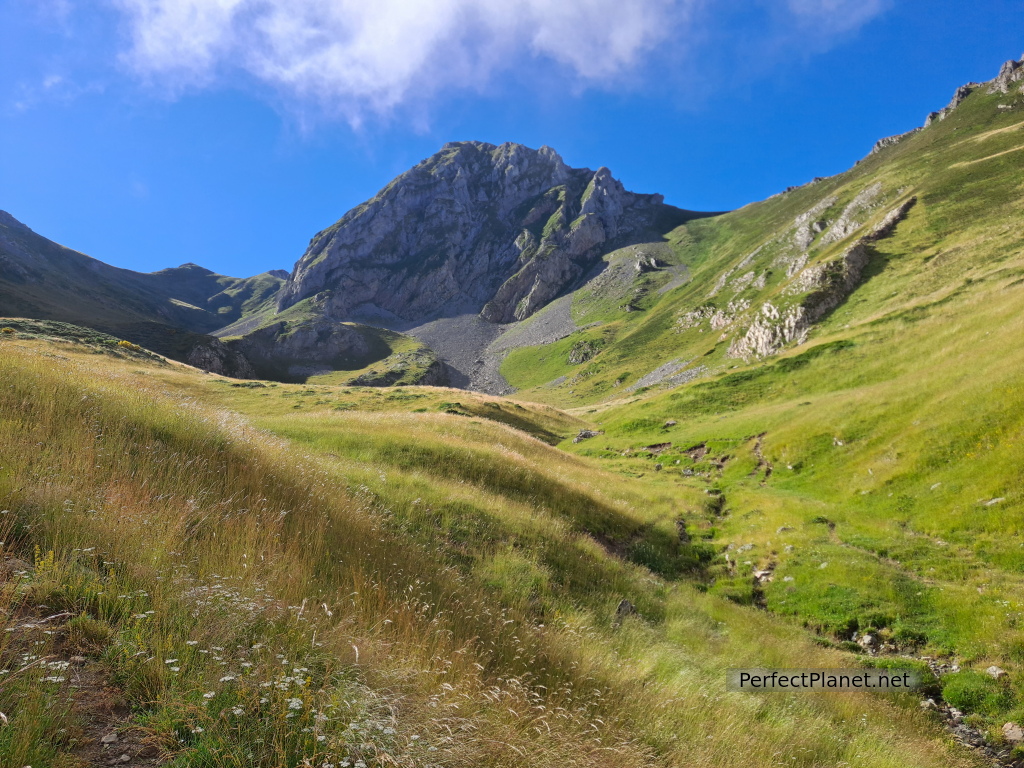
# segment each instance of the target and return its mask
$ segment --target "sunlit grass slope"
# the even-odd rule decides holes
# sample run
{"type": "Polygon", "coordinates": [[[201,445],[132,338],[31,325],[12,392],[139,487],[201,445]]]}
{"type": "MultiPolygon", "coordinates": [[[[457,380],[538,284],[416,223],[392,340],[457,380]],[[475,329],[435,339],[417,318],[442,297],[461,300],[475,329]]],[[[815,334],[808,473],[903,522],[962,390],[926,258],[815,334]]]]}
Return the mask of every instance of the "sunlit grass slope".
{"type": "MultiPolygon", "coordinates": [[[[987,94],[982,87],[946,119],[870,157],[849,172],[716,219],[694,222],[676,234],[681,254],[688,254],[694,281],[653,305],[647,316],[594,359],[613,375],[647,354],[650,369],[674,356],[704,362],[705,376],[676,388],[654,388],[598,403],[599,390],[582,381],[574,391],[595,404],[576,409],[606,434],[571,448],[627,475],[649,474],[657,463],[682,492],[704,487],[715,501],[689,510],[690,526],[713,530],[724,555],[711,567],[712,591],[742,603],[759,602],[839,641],[867,631],[893,646],[892,653],[943,657],[963,670],[942,679],[948,701],[965,710],[998,741],[998,726],[1024,718],[1024,477],[1024,231],[1024,110],[1021,95],[987,94]],[[701,304],[722,275],[818,201],[835,194],[838,208],[875,181],[919,200],[892,236],[877,242],[860,286],[798,345],[791,345],[776,357],[746,361],[725,357],[728,338],[681,325],[677,320],[701,304]],[[1010,673],[997,681],[983,673],[993,663],[1010,673]],[[771,581],[758,585],[752,571],[774,568],[771,581]],[[656,452],[645,446],[672,443],[656,452]]],[[[735,297],[727,290],[715,298],[720,307],[735,297]]]]}
{"type": "Polygon", "coordinates": [[[124,710],[120,743],[146,743],[171,766],[774,766],[968,766],[973,760],[950,746],[914,699],[859,695],[743,695],[724,692],[725,669],[733,665],[838,666],[856,663],[851,655],[824,647],[795,625],[698,589],[704,550],[678,534],[678,515],[706,496],[658,477],[650,486],[558,450],[517,427],[558,434],[579,424],[550,410],[443,390],[405,389],[386,405],[378,392],[298,385],[240,386],[184,368],[99,354],[85,342],[46,342],[0,335],[0,498],[3,557],[0,701],[0,762],[5,765],[86,765],[96,723],[82,721],[82,696],[117,697],[124,710]],[[480,416],[494,405],[515,412],[518,423],[480,416]],[[96,689],[71,687],[80,679],[93,679],[96,689]],[[615,617],[622,599],[637,609],[615,617]]]}

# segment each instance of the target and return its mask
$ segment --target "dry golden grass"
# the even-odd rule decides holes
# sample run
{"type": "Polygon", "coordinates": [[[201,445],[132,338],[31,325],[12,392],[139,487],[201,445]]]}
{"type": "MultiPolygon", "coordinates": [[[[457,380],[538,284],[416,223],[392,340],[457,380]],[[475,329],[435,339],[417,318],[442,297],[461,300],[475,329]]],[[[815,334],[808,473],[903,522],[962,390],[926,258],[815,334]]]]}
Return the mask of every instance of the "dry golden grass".
{"type": "MultiPolygon", "coordinates": [[[[180,766],[422,765],[487,766],[941,766],[973,764],[949,749],[912,700],[864,696],[749,696],[724,692],[724,669],[739,664],[792,666],[849,664],[846,656],[817,646],[796,627],[659,577],[608,552],[608,543],[671,515],[672,498],[650,501],[627,481],[499,424],[446,414],[330,413],[255,420],[219,405],[198,374],[119,361],[40,343],[5,341],[0,349],[0,502],[13,526],[4,551],[41,552],[30,575],[3,592],[30,614],[40,604],[109,625],[114,632],[96,662],[132,705],[132,720],[180,766]],[[614,606],[626,596],[642,610],[615,629],[614,606]],[[592,506],[578,517],[556,504],[563,496],[592,506]]],[[[0,688],[0,707],[11,723],[0,731],[0,754],[9,765],[46,764],[76,750],[57,705],[67,695],[66,680],[41,684],[42,671],[26,670],[0,688]]],[[[63,659],[77,628],[60,628],[39,648],[63,659]]],[[[16,648],[3,647],[0,657],[11,675],[23,666],[16,648]]],[[[15,623],[15,602],[7,603],[8,624],[15,623]]]]}

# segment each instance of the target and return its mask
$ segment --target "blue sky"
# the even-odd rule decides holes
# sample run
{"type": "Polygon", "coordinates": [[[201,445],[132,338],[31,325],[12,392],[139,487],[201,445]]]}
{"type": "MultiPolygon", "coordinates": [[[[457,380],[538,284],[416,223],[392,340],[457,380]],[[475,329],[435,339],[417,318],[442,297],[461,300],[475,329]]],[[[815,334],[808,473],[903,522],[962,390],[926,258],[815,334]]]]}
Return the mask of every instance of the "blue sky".
{"type": "Polygon", "coordinates": [[[878,138],[917,127],[965,81],[991,79],[1003,61],[1024,52],[1024,4],[1019,0],[982,0],[969,4],[952,0],[474,0],[48,0],[0,0],[0,206],[41,234],[117,266],[146,271],[193,261],[223,273],[242,276],[293,265],[313,235],[447,141],[471,139],[553,146],[574,167],[608,166],[634,192],[661,192],[671,204],[698,210],[726,210],[851,166],[878,138]]]}

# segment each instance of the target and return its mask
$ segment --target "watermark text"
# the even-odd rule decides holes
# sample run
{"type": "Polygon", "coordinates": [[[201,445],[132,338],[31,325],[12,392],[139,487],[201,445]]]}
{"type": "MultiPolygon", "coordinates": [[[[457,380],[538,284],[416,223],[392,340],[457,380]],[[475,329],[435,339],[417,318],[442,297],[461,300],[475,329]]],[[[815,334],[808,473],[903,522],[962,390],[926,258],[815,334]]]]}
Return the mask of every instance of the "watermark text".
{"type": "Polygon", "coordinates": [[[820,691],[824,690],[841,691],[903,691],[917,688],[920,681],[915,673],[907,670],[889,669],[729,669],[727,673],[727,689],[731,691],[820,691]]]}

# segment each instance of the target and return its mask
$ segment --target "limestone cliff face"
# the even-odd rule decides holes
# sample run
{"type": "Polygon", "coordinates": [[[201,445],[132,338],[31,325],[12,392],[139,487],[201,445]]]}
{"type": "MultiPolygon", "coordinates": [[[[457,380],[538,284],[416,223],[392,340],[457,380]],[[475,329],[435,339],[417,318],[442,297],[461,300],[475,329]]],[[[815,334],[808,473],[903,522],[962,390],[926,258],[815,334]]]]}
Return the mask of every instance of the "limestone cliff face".
{"type": "Polygon", "coordinates": [[[548,146],[535,150],[513,143],[498,146],[474,141],[446,144],[441,151],[395,179],[375,197],[346,214],[339,222],[315,236],[278,296],[278,307],[282,310],[327,289],[332,293],[324,311],[337,321],[353,319],[398,325],[445,316],[479,312],[491,322],[508,322],[527,317],[576,282],[613,245],[649,235],[661,226],[668,229],[686,218],[685,213],[662,203],[662,196],[627,193],[605,167],[596,171],[571,168],[548,146]]]}
{"type": "MultiPolygon", "coordinates": [[[[785,287],[785,294],[799,298],[784,310],[770,302],[765,302],[742,336],[735,339],[728,350],[728,355],[746,360],[765,357],[774,354],[787,344],[804,341],[812,325],[826,316],[846,299],[860,283],[865,268],[870,261],[872,244],[891,235],[916,203],[917,197],[911,197],[888,212],[878,224],[848,247],[839,257],[804,268],[794,274],[785,287]]],[[[848,212],[862,203],[866,192],[870,192],[874,187],[869,187],[848,206],[836,224],[846,221],[848,212]]],[[[872,192],[876,197],[881,189],[872,192]]]]}

